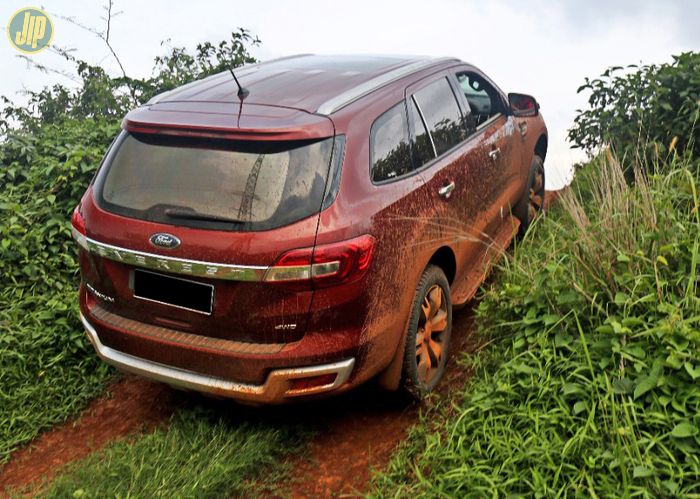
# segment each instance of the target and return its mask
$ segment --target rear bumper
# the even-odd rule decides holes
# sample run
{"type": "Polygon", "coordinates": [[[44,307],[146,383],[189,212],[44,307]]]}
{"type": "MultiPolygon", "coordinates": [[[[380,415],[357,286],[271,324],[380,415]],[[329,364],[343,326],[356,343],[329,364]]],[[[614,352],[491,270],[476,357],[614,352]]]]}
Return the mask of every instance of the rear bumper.
{"type": "Polygon", "coordinates": [[[355,358],[350,358],[337,362],[312,366],[277,369],[270,371],[264,383],[260,385],[236,382],[158,363],[121,352],[102,343],[94,327],[81,312],[80,317],[88,337],[100,358],[104,361],[122,370],[177,387],[256,403],[282,403],[296,397],[314,395],[337,390],[346,385],[355,364],[355,358]],[[297,389],[293,388],[293,380],[335,374],[333,381],[319,386],[297,389]]]}

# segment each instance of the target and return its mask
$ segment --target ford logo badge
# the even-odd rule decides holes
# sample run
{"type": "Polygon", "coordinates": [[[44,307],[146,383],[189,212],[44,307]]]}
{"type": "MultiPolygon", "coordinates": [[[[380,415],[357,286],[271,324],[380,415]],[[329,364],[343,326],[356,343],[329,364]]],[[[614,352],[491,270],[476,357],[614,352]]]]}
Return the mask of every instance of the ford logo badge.
{"type": "Polygon", "coordinates": [[[150,242],[155,246],[160,248],[171,249],[177,248],[181,243],[180,239],[173,235],[166,233],[155,233],[150,238],[150,242]]]}

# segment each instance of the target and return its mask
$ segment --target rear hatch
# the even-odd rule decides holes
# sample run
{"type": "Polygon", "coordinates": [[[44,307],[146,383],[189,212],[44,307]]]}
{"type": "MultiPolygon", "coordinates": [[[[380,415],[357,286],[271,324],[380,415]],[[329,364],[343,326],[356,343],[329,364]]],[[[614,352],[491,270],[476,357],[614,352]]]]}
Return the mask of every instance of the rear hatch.
{"type": "Polygon", "coordinates": [[[283,286],[262,281],[267,268],[288,250],[314,246],[319,214],[333,189],[329,189],[330,170],[339,166],[332,123],[329,119],[300,111],[269,106],[207,103],[192,109],[192,103],[165,103],[131,113],[125,121],[125,129],[112,146],[80,208],[91,253],[84,256],[83,275],[101,307],[123,317],[216,338],[263,343],[293,342],[304,334],[313,291],[308,287],[283,286]],[[280,122],[288,124],[284,129],[275,126],[280,122]]]}

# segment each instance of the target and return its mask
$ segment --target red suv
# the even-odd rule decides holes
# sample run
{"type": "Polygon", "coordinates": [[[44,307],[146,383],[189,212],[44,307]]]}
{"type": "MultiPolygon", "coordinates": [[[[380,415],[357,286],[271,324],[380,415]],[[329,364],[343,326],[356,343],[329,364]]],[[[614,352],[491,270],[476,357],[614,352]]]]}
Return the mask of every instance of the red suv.
{"type": "Polygon", "coordinates": [[[73,234],[80,248],[81,285],[79,295],[82,321],[99,357],[118,368],[180,387],[251,402],[277,403],[312,395],[342,392],[374,377],[387,389],[403,388],[418,398],[433,389],[443,374],[449,346],[453,306],[468,302],[481,283],[491,259],[506,247],[515,233],[526,228],[542,205],[547,132],[534,97],[504,93],[477,68],[455,59],[301,55],[239,68],[234,74],[221,73],[165,93],[127,115],[120,132],[73,215],[73,234]]]}

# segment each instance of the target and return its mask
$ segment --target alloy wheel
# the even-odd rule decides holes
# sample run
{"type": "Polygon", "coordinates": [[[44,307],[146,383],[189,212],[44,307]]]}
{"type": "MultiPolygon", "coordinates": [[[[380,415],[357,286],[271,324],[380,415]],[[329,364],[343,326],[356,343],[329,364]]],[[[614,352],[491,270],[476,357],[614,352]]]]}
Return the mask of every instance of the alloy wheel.
{"type": "Polygon", "coordinates": [[[447,304],[442,287],[436,284],[428,290],[421,305],[421,314],[416,335],[416,354],[417,372],[420,382],[426,385],[430,383],[438,371],[444,351],[448,318],[447,304]]]}

